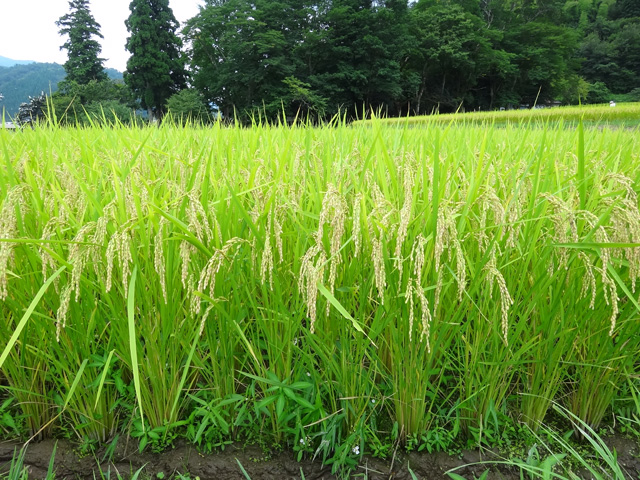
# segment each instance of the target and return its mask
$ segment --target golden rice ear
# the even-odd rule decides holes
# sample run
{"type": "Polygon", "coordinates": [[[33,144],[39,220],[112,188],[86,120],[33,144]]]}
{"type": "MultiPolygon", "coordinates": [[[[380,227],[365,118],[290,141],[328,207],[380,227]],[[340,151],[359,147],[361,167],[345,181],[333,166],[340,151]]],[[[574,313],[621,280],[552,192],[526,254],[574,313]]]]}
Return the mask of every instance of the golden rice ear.
{"type": "MultiPolygon", "coordinates": [[[[553,233],[552,238],[555,243],[563,244],[578,241],[577,230],[575,219],[575,212],[571,209],[567,203],[555,195],[546,192],[539,195],[539,197],[545,200],[551,207],[552,214],[551,218],[553,225],[553,233]]],[[[568,269],[569,252],[567,248],[555,248],[556,257],[558,262],[557,269],[568,269]]],[[[550,275],[554,274],[551,266],[551,270],[550,275]]]]}
{"type": "MultiPolygon", "coordinates": [[[[0,211],[0,238],[14,238],[17,233],[17,221],[16,210],[21,212],[24,204],[23,191],[27,188],[23,186],[19,186],[13,188],[9,191],[0,211]]],[[[11,242],[0,242],[0,301],[6,300],[8,293],[8,268],[13,259],[13,251],[15,244],[11,242]]]]}
{"type": "Polygon", "coordinates": [[[532,188],[531,174],[527,174],[525,166],[519,166],[516,185],[516,190],[507,205],[506,210],[506,222],[505,235],[507,236],[506,245],[507,248],[515,248],[520,240],[520,236],[525,224],[521,220],[528,207],[532,188]]]}
{"type": "Polygon", "coordinates": [[[430,334],[430,329],[432,321],[432,316],[429,307],[428,299],[426,297],[422,288],[419,285],[417,289],[416,287],[416,292],[420,301],[421,309],[421,320],[422,330],[420,340],[422,343],[426,338],[427,352],[431,354],[430,334]]]}
{"type": "MultiPolygon", "coordinates": [[[[321,243],[324,235],[324,225],[328,223],[331,229],[329,256],[330,260],[328,283],[328,290],[333,294],[336,279],[338,266],[342,263],[342,257],[340,253],[340,249],[346,228],[345,227],[347,215],[347,203],[344,197],[333,184],[329,184],[328,189],[324,197],[319,218],[318,230],[316,234],[316,240],[321,243]]],[[[329,315],[331,303],[327,302],[326,311],[326,315],[329,315]]]]}
{"type": "Polygon", "coordinates": [[[353,205],[353,219],[352,234],[354,241],[354,258],[358,258],[362,248],[362,242],[361,219],[361,206],[363,198],[363,194],[359,192],[354,196],[353,205]]]}
{"type": "Polygon", "coordinates": [[[282,220],[276,209],[274,208],[276,211],[273,218],[274,237],[279,259],[281,263],[284,259],[283,248],[283,241],[282,237],[283,233],[283,229],[282,220]]]}
{"type": "Polygon", "coordinates": [[[112,284],[113,269],[114,261],[116,256],[117,236],[114,234],[110,239],[107,246],[106,253],[106,257],[107,265],[106,272],[105,289],[107,293],[110,292],[112,284]]]}
{"type": "Polygon", "coordinates": [[[617,286],[613,279],[607,274],[603,287],[605,294],[605,299],[607,303],[611,305],[612,309],[610,320],[610,325],[609,336],[613,336],[616,325],[619,309],[618,305],[619,299],[617,292],[617,286]]]}
{"type": "MultiPolygon", "coordinates": [[[[121,268],[122,278],[122,282],[125,293],[128,288],[128,283],[131,272],[131,268],[133,261],[131,250],[131,231],[130,227],[125,227],[122,231],[114,233],[108,243],[106,253],[107,267],[106,286],[106,291],[109,292],[112,286],[114,262],[116,259],[121,268]]],[[[73,249],[70,253],[70,263],[74,256],[73,249]]],[[[75,283],[80,280],[74,280],[75,283]]]]}
{"type": "MultiPolygon", "coordinates": [[[[220,249],[216,249],[207,262],[203,269],[201,270],[197,284],[197,290],[200,292],[207,292],[211,298],[215,298],[216,277],[222,266],[226,262],[229,266],[233,264],[238,247],[246,241],[237,237],[233,237],[226,242],[220,249]]],[[[197,314],[200,312],[200,302],[199,298],[195,293],[195,285],[190,291],[191,295],[198,298],[198,306],[192,309],[192,313],[197,314]]]]}
{"type": "Polygon", "coordinates": [[[131,275],[131,266],[133,265],[132,250],[131,251],[132,245],[131,230],[129,226],[120,233],[120,241],[118,247],[118,254],[119,260],[122,270],[122,277],[123,291],[126,292],[128,291],[129,280],[131,275]]]}
{"type": "MultiPolygon", "coordinates": [[[[611,212],[611,235],[613,243],[629,243],[640,244],[640,211],[638,207],[637,193],[633,189],[633,181],[624,175],[616,174],[610,174],[604,179],[612,179],[626,190],[624,198],[614,198],[610,200],[611,212]]],[[[640,247],[634,247],[621,248],[613,250],[615,256],[619,258],[624,256],[628,263],[629,272],[628,275],[631,282],[631,291],[635,294],[637,281],[640,277],[640,247]]]]}
{"type": "Polygon", "coordinates": [[[270,211],[267,218],[267,223],[265,235],[264,246],[262,254],[262,258],[260,271],[260,275],[262,283],[265,284],[268,282],[270,289],[273,290],[273,273],[274,265],[273,254],[271,245],[272,229],[272,214],[270,211]]]}
{"type": "Polygon", "coordinates": [[[405,304],[408,304],[409,317],[408,321],[409,327],[409,339],[410,343],[412,340],[414,321],[415,316],[414,313],[414,279],[410,279],[407,285],[407,288],[405,294],[405,304]]]}
{"type": "Polygon", "coordinates": [[[410,260],[413,268],[413,276],[420,285],[422,277],[425,261],[425,248],[427,241],[421,232],[416,237],[413,244],[410,256],[410,260]]]}
{"type": "Polygon", "coordinates": [[[400,218],[396,238],[396,245],[394,253],[394,264],[398,272],[398,292],[401,288],[403,272],[403,266],[404,260],[402,257],[402,248],[407,237],[408,229],[411,219],[411,211],[413,203],[413,194],[416,172],[415,162],[410,158],[406,158],[403,170],[403,190],[404,192],[403,205],[400,211],[400,218]]]}
{"type": "Polygon", "coordinates": [[[324,268],[327,258],[317,236],[316,241],[306,252],[301,261],[301,266],[298,281],[298,289],[307,307],[307,314],[310,320],[310,332],[314,334],[317,315],[317,306],[318,284],[324,280],[324,268]]]}
{"type": "MultiPolygon", "coordinates": [[[[427,242],[421,232],[416,238],[412,247],[410,256],[410,260],[412,267],[413,278],[409,279],[405,296],[406,297],[405,302],[409,303],[409,340],[412,340],[414,317],[414,301],[413,296],[415,291],[420,290],[420,295],[424,296],[421,284],[425,259],[424,249],[427,242]]],[[[423,336],[425,331],[424,328],[424,314],[423,317],[423,336]]],[[[422,297],[419,297],[422,302],[422,297]]]]}
{"type": "MultiPolygon", "coordinates": [[[[448,203],[444,203],[439,206],[435,253],[435,268],[438,273],[439,283],[438,294],[440,291],[442,284],[441,258],[444,252],[447,251],[450,263],[455,252],[456,270],[456,280],[458,287],[458,299],[460,300],[466,288],[466,262],[455,219],[460,205],[451,207],[448,203]]],[[[435,301],[437,306],[439,303],[439,294],[435,301]]]]}
{"type": "Polygon", "coordinates": [[[196,293],[197,285],[196,278],[194,274],[189,274],[187,282],[188,285],[186,293],[186,298],[188,302],[189,306],[189,313],[194,317],[198,315],[201,309],[201,299],[196,293]]]}
{"type": "Polygon", "coordinates": [[[93,246],[85,244],[90,231],[95,231],[96,227],[96,222],[89,222],[81,227],[77,234],[75,236],[69,250],[69,262],[72,266],[72,276],[71,283],[75,292],[75,302],[79,301],[80,297],[80,280],[85,266],[91,255],[93,246]]]}
{"type": "Polygon", "coordinates": [[[501,327],[503,338],[505,345],[508,345],[508,313],[510,308],[514,303],[514,302],[508,290],[505,279],[501,272],[497,269],[495,251],[491,256],[490,260],[484,268],[488,275],[490,280],[489,281],[492,286],[495,281],[498,286],[501,302],[501,327]]]}
{"type": "Polygon", "coordinates": [[[181,240],[179,248],[179,254],[181,261],[181,281],[185,289],[189,288],[187,282],[189,274],[189,267],[191,260],[192,256],[196,253],[196,247],[186,240],[181,240]]]}
{"type": "Polygon", "coordinates": [[[166,286],[166,273],[165,268],[164,245],[165,238],[164,235],[164,231],[169,222],[162,216],[159,222],[158,231],[154,238],[154,269],[158,276],[164,301],[168,304],[168,298],[166,286]]]}
{"type": "Polygon", "coordinates": [[[589,291],[591,292],[589,308],[594,309],[595,305],[596,293],[596,281],[594,273],[593,274],[594,267],[591,261],[586,253],[582,251],[578,252],[578,256],[583,262],[585,269],[586,273],[583,278],[581,291],[580,298],[586,298],[589,291]]]}
{"type": "Polygon", "coordinates": [[[384,305],[385,292],[387,284],[383,248],[383,232],[379,229],[379,236],[374,236],[371,241],[372,243],[372,261],[374,268],[375,283],[381,305],[384,305]]]}
{"type": "Polygon", "coordinates": [[[59,342],[62,329],[66,326],[66,320],[69,308],[73,288],[71,282],[63,288],[59,307],[56,313],[56,341],[59,342]]]}
{"type": "MultiPolygon", "coordinates": [[[[188,224],[190,230],[200,242],[204,243],[212,241],[214,237],[213,230],[207,214],[205,211],[199,198],[200,192],[193,190],[187,194],[189,200],[186,213],[188,224]]],[[[214,215],[214,222],[215,220],[215,210],[211,209],[214,215]]]]}
{"type": "Polygon", "coordinates": [[[435,267],[435,271],[439,273],[440,272],[441,260],[442,255],[449,243],[449,230],[447,229],[445,213],[446,209],[444,205],[440,205],[438,212],[434,253],[435,267]]]}
{"type": "Polygon", "coordinates": [[[206,309],[203,315],[200,323],[198,337],[202,337],[206,323],[206,321],[211,311],[214,307],[214,304],[210,304],[206,309]]]}
{"type": "MultiPolygon", "coordinates": [[[[616,324],[617,318],[619,312],[618,305],[617,285],[609,273],[609,266],[611,263],[611,253],[609,248],[601,248],[599,254],[601,265],[598,269],[600,270],[604,297],[606,304],[611,306],[612,310],[610,321],[611,324],[609,334],[612,337],[616,324]]],[[[576,213],[583,219],[584,219],[591,229],[595,231],[595,242],[601,244],[606,244],[610,243],[610,239],[604,227],[600,225],[598,217],[590,211],[580,210],[576,213]]]]}

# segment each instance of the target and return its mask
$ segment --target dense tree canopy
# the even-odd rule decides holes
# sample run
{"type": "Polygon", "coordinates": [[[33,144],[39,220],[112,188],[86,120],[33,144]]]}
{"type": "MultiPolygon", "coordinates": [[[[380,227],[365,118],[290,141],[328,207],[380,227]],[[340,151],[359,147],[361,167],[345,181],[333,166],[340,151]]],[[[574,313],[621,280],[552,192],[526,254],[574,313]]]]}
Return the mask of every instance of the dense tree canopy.
{"type": "Polygon", "coordinates": [[[69,0],[69,6],[70,12],[61,17],[56,23],[60,34],[68,37],[66,41],[61,48],[68,51],[68,59],[64,66],[67,81],[72,81],[81,84],[85,84],[91,81],[102,81],[107,79],[107,75],[104,70],[103,59],[99,57],[101,49],[99,42],[93,37],[104,38],[100,32],[100,26],[91,14],[89,7],[89,0],[69,0]]]}
{"type": "Polygon", "coordinates": [[[125,82],[138,97],[143,108],[147,109],[150,117],[162,116],[168,98],[186,86],[186,76],[183,59],[180,52],[182,45],[180,38],[175,33],[179,25],[166,0],[132,0],[130,4],[130,15],[125,24],[130,34],[125,47],[131,54],[124,77],[125,82]]]}
{"type": "Polygon", "coordinates": [[[193,86],[227,118],[263,115],[272,118],[284,112],[289,118],[297,114],[325,117],[341,112],[354,117],[372,109],[395,115],[519,106],[556,101],[571,103],[617,99],[640,99],[640,19],[637,0],[420,0],[410,4],[407,0],[208,0],[198,15],[189,21],[184,33],[188,41],[193,86]]]}

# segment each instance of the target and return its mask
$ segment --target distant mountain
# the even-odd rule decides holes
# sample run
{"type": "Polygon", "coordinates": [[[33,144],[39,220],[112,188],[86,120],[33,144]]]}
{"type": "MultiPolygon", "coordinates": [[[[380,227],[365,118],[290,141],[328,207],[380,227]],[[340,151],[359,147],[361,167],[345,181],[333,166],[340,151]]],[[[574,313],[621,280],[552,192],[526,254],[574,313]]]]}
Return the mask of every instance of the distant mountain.
{"type": "Polygon", "coordinates": [[[65,76],[65,72],[62,66],[57,64],[43,63],[32,63],[25,65],[15,65],[11,67],[0,68],[0,92],[4,95],[4,99],[0,103],[4,108],[6,114],[12,117],[17,114],[20,104],[29,100],[29,96],[35,96],[43,92],[49,93],[57,90],[57,85],[65,76]]]}
{"type": "Polygon", "coordinates": [[[123,78],[123,73],[115,69],[111,68],[106,68],[105,71],[110,79],[115,80],[122,80],[123,78]]]}
{"type": "Polygon", "coordinates": [[[36,63],[35,62],[28,60],[27,61],[23,60],[16,60],[6,57],[0,56],[0,67],[10,67],[16,65],[23,65],[27,64],[36,63]]]}
{"type": "MultiPolygon", "coordinates": [[[[17,114],[20,104],[28,101],[30,96],[36,96],[42,92],[51,93],[56,92],[58,83],[65,78],[65,71],[61,65],[53,63],[30,63],[28,64],[16,64],[10,67],[0,67],[0,93],[4,94],[4,98],[0,103],[0,117],[2,114],[1,110],[4,106],[5,114],[12,117],[17,114]]],[[[115,69],[105,69],[110,79],[119,80],[123,79],[123,74],[115,69]]]]}

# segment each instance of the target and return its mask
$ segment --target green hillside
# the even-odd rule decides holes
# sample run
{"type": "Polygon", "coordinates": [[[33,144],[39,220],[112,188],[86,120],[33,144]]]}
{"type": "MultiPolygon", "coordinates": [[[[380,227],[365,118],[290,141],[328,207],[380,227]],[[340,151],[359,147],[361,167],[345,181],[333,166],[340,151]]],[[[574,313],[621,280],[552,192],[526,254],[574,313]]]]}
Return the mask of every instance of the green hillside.
{"type": "MultiPolygon", "coordinates": [[[[21,103],[28,101],[29,96],[34,96],[44,92],[55,92],[59,82],[65,78],[65,72],[63,66],[53,63],[32,63],[24,65],[17,64],[11,67],[0,67],[0,93],[4,94],[4,98],[0,103],[0,108],[4,107],[5,115],[13,116],[17,113],[21,103]]],[[[113,79],[122,79],[122,73],[114,69],[106,69],[108,76],[113,79]]]]}

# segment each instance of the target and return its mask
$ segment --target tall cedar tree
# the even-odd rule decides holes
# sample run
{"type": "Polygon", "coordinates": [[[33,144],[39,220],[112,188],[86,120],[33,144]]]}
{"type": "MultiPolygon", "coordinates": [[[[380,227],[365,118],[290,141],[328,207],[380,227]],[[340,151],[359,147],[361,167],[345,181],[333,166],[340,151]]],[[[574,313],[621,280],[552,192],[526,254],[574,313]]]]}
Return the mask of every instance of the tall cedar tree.
{"type": "Polygon", "coordinates": [[[130,16],[125,22],[130,35],[125,46],[131,54],[124,77],[125,82],[140,99],[143,107],[148,111],[150,118],[161,117],[168,99],[186,86],[185,62],[180,53],[182,42],[175,32],[180,26],[168,4],[168,0],[133,0],[130,4],[130,16]]]}
{"type": "Polygon", "coordinates": [[[108,78],[103,65],[104,60],[98,56],[101,51],[100,43],[92,37],[104,38],[100,32],[100,26],[91,14],[89,7],[89,0],[70,0],[69,5],[70,12],[61,17],[56,23],[59,28],[60,35],[68,35],[68,40],[59,48],[68,50],[68,59],[64,66],[66,73],[66,82],[76,82],[81,85],[86,84],[93,80],[102,81],[108,78]]]}

